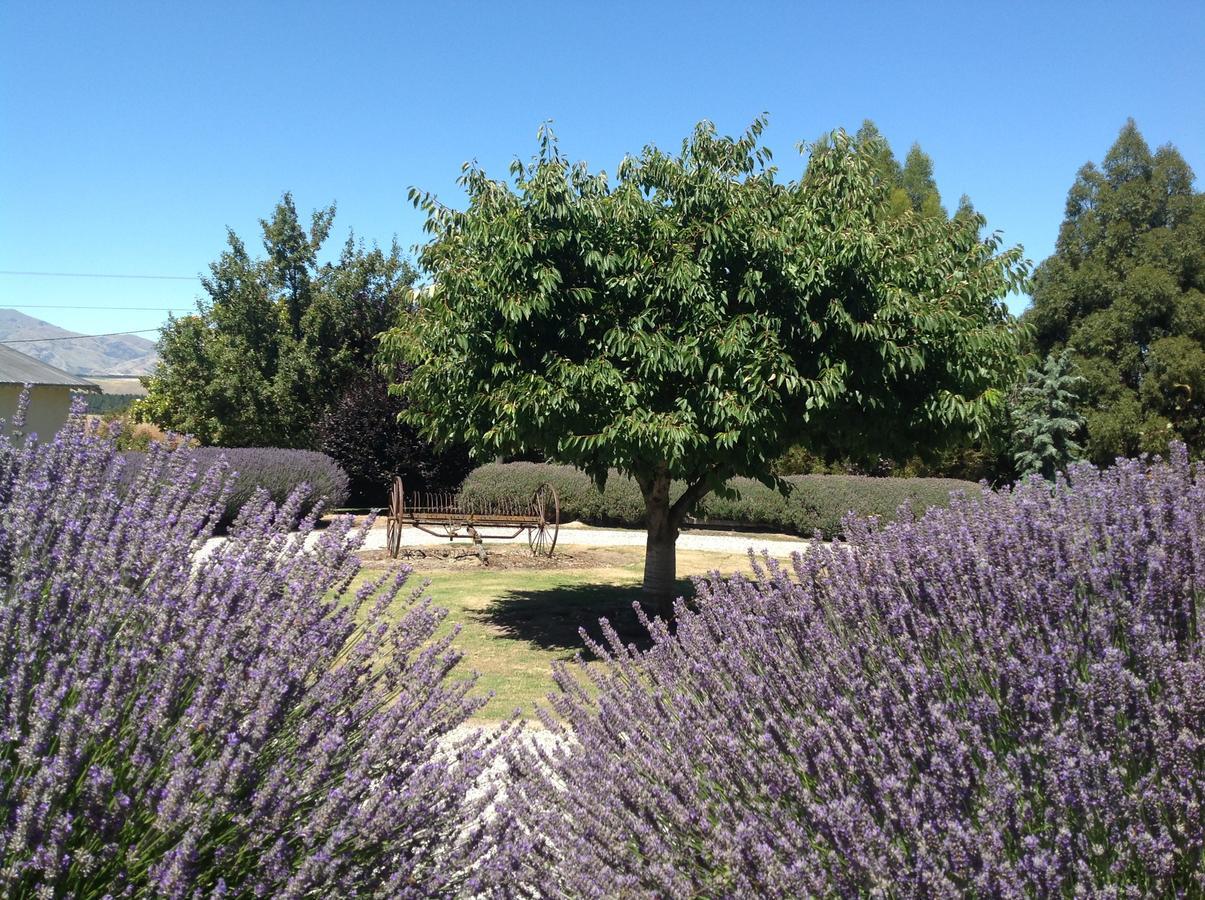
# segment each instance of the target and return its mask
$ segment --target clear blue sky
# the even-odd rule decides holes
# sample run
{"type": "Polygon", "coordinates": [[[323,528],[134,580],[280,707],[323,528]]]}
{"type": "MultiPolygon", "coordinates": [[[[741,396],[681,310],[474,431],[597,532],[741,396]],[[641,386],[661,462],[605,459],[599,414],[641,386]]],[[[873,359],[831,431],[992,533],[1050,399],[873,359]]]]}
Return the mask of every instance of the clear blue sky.
{"type": "MultiPolygon", "coordinates": [[[[288,189],[304,212],[337,200],[336,236],[340,244],[350,227],[369,242],[413,244],[422,239],[422,218],[405,200],[412,184],[459,204],[455,180],[462,162],[474,158],[502,177],[511,158],[532,154],[539,123],[551,118],[566,153],[612,172],[620,158],[650,142],[673,148],[701,117],[735,133],[763,110],[771,114],[767,139],[785,176],[800,172],[794,144],[872,117],[901,157],[915,140],[931,155],[947,206],[966,192],[995,229],[1037,261],[1051,252],[1068,189],[1080,164],[1102,156],[1129,115],[1153,146],[1171,141],[1205,177],[1205,0],[1175,3],[658,3],[282,3],[0,3],[0,270],[194,276],[221,252],[227,225],[258,246],[257,222],[288,189]]],[[[84,333],[157,327],[164,313],[111,310],[118,306],[190,307],[200,288],[196,282],[0,275],[0,304],[89,305],[89,310],[27,309],[30,314],[84,333]]]]}

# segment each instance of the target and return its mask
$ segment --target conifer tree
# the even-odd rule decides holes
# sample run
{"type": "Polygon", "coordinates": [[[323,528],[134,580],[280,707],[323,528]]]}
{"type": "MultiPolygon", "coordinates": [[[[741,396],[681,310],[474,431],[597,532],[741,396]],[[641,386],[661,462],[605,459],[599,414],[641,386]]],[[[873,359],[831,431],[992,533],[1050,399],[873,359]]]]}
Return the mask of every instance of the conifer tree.
{"type": "Polygon", "coordinates": [[[1051,481],[1071,463],[1082,458],[1082,446],[1076,441],[1084,426],[1084,418],[1076,409],[1077,393],[1086,380],[1074,372],[1068,351],[1047,356],[1042,369],[1031,369],[1021,390],[1016,415],[1019,426],[1014,435],[1016,450],[1014,456],[1020,476],[1038,474],[1051,481]]]}
{"type": "Polygon", "coordinates": [[[1036,270],[1032,292],[1033,305],[1024,318],[1033,327],[1038,351],[1044,354],[1070,346],[1086,383],[1084,392],[1088,456],[1098,464],[1107,464],[1117,457],[1165,450],[1171,440],[1182,439],[1194,455],[1205,453],[1205,193],[1193,191],[1193,170],[1170,144],[1153,152],[1130,119],[1100,165],[1085,164],[1069,192],[1055,253],[1036,270]]]}
{"type": "Polygon", "coordinates": [[[344,390],[372,369],[377,334],[394,323],[404,304],[404,290],[417,274],[398,248],[366,250],[351,234],[334,263],[320,263],[319,255],[332,229],[334,206],[315,211],[306,224],[287,192],[268,219],[261,220],[264,256],[256,258],[235,232],[227,232],[227,247],[201,281],[206,295],[197,302],[197,314],[171,319],[158,342],[161,362],[147,382],[148,396],[137,405],[136,414],[163,427],[191,434],[207,445],[314,448],[317,419],[340,399],[344,390]]]}
{"type": "MultiPolygon", "coordinates": [[[[873,162],[875,170],[890,192],[890,208],[893,216],[900,216],[909,210],[923,217],[947,217],[933,173],[934,167],[932,158],[921,149],[919,143],[913,143],[901,167],[890,146],[873,121],[866,119],[855,136],[856,143],[873,162]]],[[[968,198],[964,194],[963,201],[969,211],[968,215],[973,214],[968,198]]]]}

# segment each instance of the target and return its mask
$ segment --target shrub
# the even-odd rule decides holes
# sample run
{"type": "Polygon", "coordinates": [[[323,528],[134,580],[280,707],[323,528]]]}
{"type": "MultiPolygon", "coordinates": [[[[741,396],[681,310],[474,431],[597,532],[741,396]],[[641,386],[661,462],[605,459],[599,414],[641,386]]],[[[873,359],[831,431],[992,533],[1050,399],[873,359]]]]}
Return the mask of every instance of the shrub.
{"type": "Polygon", "coordinates": [[[83,432],[78,415],[50,444],[17,446],[0,436],[0,793],[0,894],[7,896],[428,896],[454,892],[472,852],[464,817],[476,812],[465,795],[495,751],[473,738],[454,744],[446,736],[480,705],[447,676],[458,660],[448,638],[433,638],[443,616],[420,592],[406,593],[404,572],[350,593],[358,535],[344,518],[317,536],[308,520],[299,535],[288,533],[302,500],[296,494],[279,508],[261,494],[246,506],[227,539],[197,555],[222,507],[223,464],[201,465],[193,452],[152,447],[135,478],[120,484],[122,461],[109,439],[83,432]]]}
{"type": "Polygon", "coordinates": [[[135,401],[139,399],[141,395],[133,394],[121,394],[91,393],[86,396],[86,413],[94,415],[114,415],[126,412],[135,401]]]}
{"type": "Polygon", "coordinates": [[[153,444],[162,443],[170,447],[179,446],[197,447],[197,442],[187,436],[166,432],[152,424],[134,422],[126,411],[100,417],[100,423],[113,434],[113,439],[118,450],[146,452],[153,444]]]}
{"type": "Polygon", "coordinates": [[[843,531],[842,521],[849,515],[879,517],[882,522],[894,522],[901,506],[907,503],[918,513],[949,504],[952,491],[974,496],[982,491],[979,485],[955,479],[929,478],[895,478],[846,475],[804,475],[785,478],[792,489],[787,497],[751,479],[735,479],[732,484],[739,492],[739,499],[729,500],[713,495],[706,497],[697,513],[698,517],[770,526],[785,532],[809,536],[817,532],[828,538],[838,537],[843,531]]]}
{"type": "Polygon", "coordinates": [[[418,436],[413,428],[398,422],[398,415],[404,407],[404,401],[389,394],[386,381],[381,376],[369,376],[350,385],[320,418],[316,430],[316,446],[335,460],[349,475],[351,502],[359,506],[380,507],[387,502],[389,484],[395,475],[400,475],[409,489],[448,491],[455,489],[472,467],[466,451],[461,447],[439,452],[418,436]]]}
{"type": "MultiPolygon", "coordinates": [[[[919,512],[931,507],[948,505],[952,490],[977,495],[981,488],[972,482],[934,478],[879,478],[839,475],[788,476],[790,491],[788,497],[752,479],[738,478],[729,483],[740,495],[729,500],[713,494],[704,498],[694,511],[697,519],[761,527],[808,536],[818,532],[829,538],[840,535],[842,519],[851,512],[861,516],[876,515],[884,521],[893,521],[901,505],[908,502],[919,512]]],[[[644,527],[645,509],[640,490],[633,480],[611,473],[604,492],[599,492],[583,472],[568,466],[531,463],[491,463],[472,471],[461,486],[461,498],[478,502],[529,497],[542,482],[549,482],[559,491],[563,521],[580,520],[591,524],[644,527]]],[[[676,500],[680,487],[670,495],[676,500]]]]}
{"type": "Polygon", "coordinates": [[[562,521],[580,520],[591,524],[609,526],[643,527],[645,515],[644,503],[639,488],[633,480],[611,473],[604,493],[600,493],[585,473],[573,467],[546,463],[516,462],[512,463],[489,463],[471,471],[460,487],[460,498],[467,503],[483,503],[530,498],[542,483],[550,483],[558,493],[562,521]]]}
{"type": "Polygon", "coordinates": [[[1020,386],[1016,412],[1017,426],[1013,436],[1015,462],[1020,475],[1039,474],[1050,481],[1071,462],[1084,458],[1083,448],[1076,440],[1084,432],[1085,420],[1078,407],[1079,395],[1087,381],[1075,371],[1069,350],[1064,349],[1061,353],[1048,355],[1041,369],[1031,369],[1027,372],[1025,382],[1020,386]]]}
{"type": "MultiPolygon", "coordinates": [[[[195,466],[202,474],[223,460],[233,477],[217,527],[225,527],[233,522],[244,505],[262,488],[274,503],[281,504],[300,486],[307,485],[307,491],[298,511],[298,515],[307,515],[319,502],[326,511],[341,506],[348,496],[348,476],[327,454],[314,451],[276,448],[196,448],[188,451],[195,466]]],[[[127,453],[126,458],[129,470],[124,478],[130,482],[147,457],[141,453],[127,453]]]]}
{"type": "Polygon", "coordinates": [[[961,499],[920,519],[880,529],[849,523],[850,543],[816,548],[787,569],[767,562],[753,579],[701,580],[695,605],[678,602],[673,634],[660,619],[648,624],[654,644],[642,653],[609,631],[601,662],[580,676],[559,665],[550,728],[565,739],[541,753],[514,748],[508,814],[527,837],[510,845],[512,878],[554,896],[1200,896],[1205,889],[1205,668],[1201,625],[1205,604],[1205,465],[1190,466],[1182,446],[1168,464],[1127,461],[1105,472],[1079,465],[1055,488],[1036,480],[1010,491],[961,499]]]}

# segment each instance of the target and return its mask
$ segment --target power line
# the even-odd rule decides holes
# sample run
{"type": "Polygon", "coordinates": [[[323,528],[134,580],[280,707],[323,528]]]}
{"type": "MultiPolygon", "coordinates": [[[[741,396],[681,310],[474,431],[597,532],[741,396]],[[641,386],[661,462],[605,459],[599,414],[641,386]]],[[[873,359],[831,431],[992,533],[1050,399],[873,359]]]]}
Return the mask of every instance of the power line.
{"type": "Polygon", "coordinates": [[[96,306],[74,305],[38,304],[0,304],[0,309],[59,309],[105,311],[142,311],[177,312],[189,311],[191,307],[160,307],[138,306],[96,306]]]}
{"type": "Polygon", "coordinates": [[[19,276],[94,278],[129,279],[169,280],[196,281],[200,280],[200,276],[184,276],[149,274],[90,273],[34,271],[0,270],[0,275],[19,276]]]}
{"type": "Polygon", "coordinates": [[[71,340],[77,340],[91,338],[131,335],[155,332],[160,332],[159,328],[146,329],[87,335],[56,336],[55,337],[32,339],[0,340],[0,344],[17,344],[71,340]]]}

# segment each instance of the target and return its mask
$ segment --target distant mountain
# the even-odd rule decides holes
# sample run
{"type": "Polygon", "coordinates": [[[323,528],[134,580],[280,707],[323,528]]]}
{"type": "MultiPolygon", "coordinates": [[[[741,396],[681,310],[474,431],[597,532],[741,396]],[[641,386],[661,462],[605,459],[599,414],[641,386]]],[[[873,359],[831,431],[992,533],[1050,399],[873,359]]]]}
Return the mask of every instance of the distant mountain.
{"type": "Polygon", "coordinates": [[[135,335],[125,335],[110,337],[86,337],[11,309],[0,309],[0,341],[23,340],[38,338],[68,338],[64,340],[14,344],[8,346],[72,373],[85,376],[107,374],[142,375],[151,373],[158,362],[155,342],[135,335]]]}

